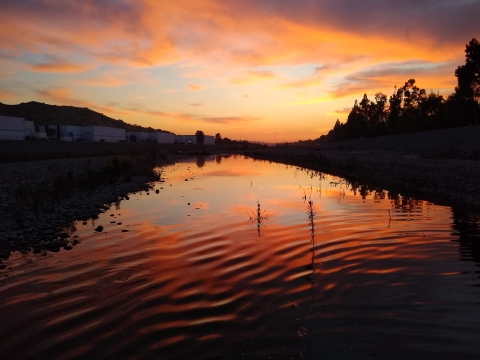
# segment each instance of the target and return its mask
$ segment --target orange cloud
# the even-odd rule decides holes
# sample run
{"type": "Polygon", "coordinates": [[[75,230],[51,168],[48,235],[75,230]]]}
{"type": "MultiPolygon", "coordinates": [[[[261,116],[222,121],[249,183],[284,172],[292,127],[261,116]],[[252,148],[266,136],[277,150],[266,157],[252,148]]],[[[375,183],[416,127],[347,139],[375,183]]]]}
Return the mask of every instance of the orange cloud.
{"type": "Polygon", "coordinates": [[[352,108],[350,107],[345,107],[345,108],[337,110],[331,113],[328,113],[327,116],[338,116],[340,115],[345,116],[349,114],[351,112],[352,108]]]}
{"type": "Polygon", "coordinates": [[[0,98],[14,98],[19,96],[19,94],[18,93],[0,89],[0,98]]]}
{"type": "Polygon", "coordinates": [[[220,116],[220,117],[200,115],[198,114],[161,111],[143,110],[135,108],[129,108],[128,111],[133,111],[137,113],[160,118],[166,118],[176,120],[183,122],[192,123],[203,123],[222,124],[226,124],[230,125],[235,124],[243,124],[248,123],[259,120],[259,118],[252,117],[232,116],[220,116]]]}
{"type": "Polygon", "coordinates": [[[271,71],[264,71],[252,70],[246,72],[240,76],[238,77],[233,78],[229,81],[233,84],[238,85],[244,85],[256,82],[256,81],[272,79],[276,77],[275,73],[271,71]]]}
{"type": "Polygon", "coordinates": [[[63,73],[75,73],[84,72],[90,70],[94,66],[88,65],[81,65],[60,61],[51,63],[44,63],[32,65],[31,68],[34,71],[40,72],[63,73]]]}
{"type": "Polygon", "coordinates": [[[86,101],[76,99],[71,97],[71,89],[67,88],[59,87],[52,88],[42,89],[36,91],[38,95],[49,100],[54,101],[55,104],[64,105],[83,107],[87,107],[99,112],[114,115],[118,115],[123,116],[131,114],[125,111],[120,111],[113,107],[109,106],[103,106],[99,105],[86,101]]]}
{"type": "Polygon", "coordinates": [[[195,91],[199,91],[205,88],[205,86],[203,85],[188,84],[188,85],[190,89],[190,90],[195,91]]]}
{"type": "Polygon", "coordinates": [[[300,88],[309,87],[320,86],[321,84],[320,80],[315,78],[308,78],[306,79],[301,79],[293,81],[288,82],[280,85],[280,88],[288,88],[286,89],[293,88],[300,88]]]}

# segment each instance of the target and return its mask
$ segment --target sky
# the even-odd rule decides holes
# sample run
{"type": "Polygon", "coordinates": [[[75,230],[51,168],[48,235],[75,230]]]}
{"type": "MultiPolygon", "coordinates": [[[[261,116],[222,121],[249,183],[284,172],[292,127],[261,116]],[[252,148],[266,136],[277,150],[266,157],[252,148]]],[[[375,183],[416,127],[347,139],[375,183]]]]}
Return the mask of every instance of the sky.
{"type": "Polygon", "coordinates": [[[314,139],[331,130],[337,118],[344,123],[356,99],[360,100],[365,92],[371,100],[378,91],[391,95],[395,85],[400,86],[413,77],[418,86],[445,95],[452,93],[456,84],[455,68],[465,63],[465,46],[473,37],[480,39],[480,0],[405,0],[401,1],[365,0],[50,0],[1,0],[0,23],[0,102],[11,104],[32,101],[89,108],[129,123],[163,129],[179,134],[193,134],[198,129],[209,135],[216,134],[238,140],[279,142],[314,139]]]}

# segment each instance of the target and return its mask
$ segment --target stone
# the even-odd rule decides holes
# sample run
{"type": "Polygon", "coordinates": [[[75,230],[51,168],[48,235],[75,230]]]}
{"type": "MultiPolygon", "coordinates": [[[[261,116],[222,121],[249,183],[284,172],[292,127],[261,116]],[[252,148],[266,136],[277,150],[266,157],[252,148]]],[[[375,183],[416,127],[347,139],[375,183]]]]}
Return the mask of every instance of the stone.
{"type": "Polygon", "coordinates": [[[96,232],[102,232],[103,230],[103,226],[102,225],[98,225],[95,229],[96,232]]]}

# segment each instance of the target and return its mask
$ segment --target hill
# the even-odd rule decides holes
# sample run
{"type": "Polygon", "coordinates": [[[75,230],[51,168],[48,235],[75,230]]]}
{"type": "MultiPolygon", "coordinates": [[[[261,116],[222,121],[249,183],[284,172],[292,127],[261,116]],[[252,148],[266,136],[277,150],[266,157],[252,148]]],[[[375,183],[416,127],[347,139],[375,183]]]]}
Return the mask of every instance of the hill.
{"type": "Polygon", "coordinates": [[[129,124],[121,120],[117,120],[87,108],[83,108],[71,106],[59,106],[32,101],[27,103],[22,103],[15,105],[8,105],[0,102],[0,115],[7,116],[22,117],[33,122],[37,125],[67,125],[86,126],[90,125],[118,128],[123,128],[127,131],[152,131],[165,132],[169,133],[169,131],[136,125],[129,124]]]}

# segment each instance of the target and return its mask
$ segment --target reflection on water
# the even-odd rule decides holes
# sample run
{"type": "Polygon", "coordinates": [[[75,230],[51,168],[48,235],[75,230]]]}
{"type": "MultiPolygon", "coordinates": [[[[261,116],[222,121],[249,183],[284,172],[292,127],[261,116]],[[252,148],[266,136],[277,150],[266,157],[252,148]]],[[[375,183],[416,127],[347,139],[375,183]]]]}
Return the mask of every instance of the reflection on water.
{"type": "Polygon", "coordinates": [[[74,225],[65,231],[80,242],[72,251],[14,254],[0,273],[0,358],[91,359],[155,358],[170,359],[276,358],[283,359],[358,358],[362,359],[407,358],[476,358],[480,356],[477,340],[480,329],[480,285],[477,268],[480,263],[479,216],[459,209],[452,209],[366,185],[348,183],[343,179],[294,167],[231,156],[205,156],[164,168],[164,182],[156,184],[153,192],[132,194],[128,199],[114,205],[97,219],[74,225]],[[99,224],[105,228],[101,233],[93,231],[99,224]]]}

